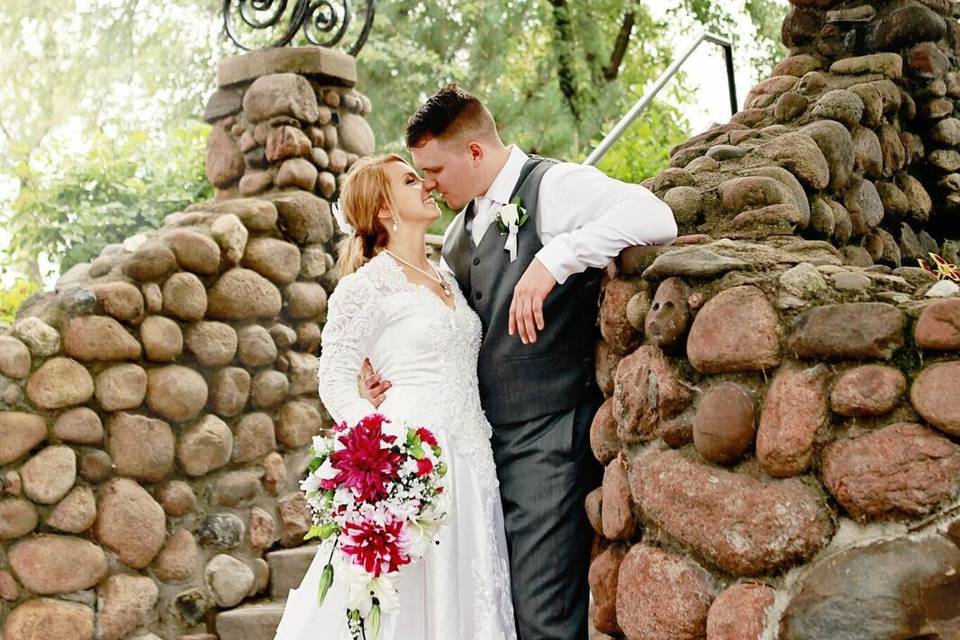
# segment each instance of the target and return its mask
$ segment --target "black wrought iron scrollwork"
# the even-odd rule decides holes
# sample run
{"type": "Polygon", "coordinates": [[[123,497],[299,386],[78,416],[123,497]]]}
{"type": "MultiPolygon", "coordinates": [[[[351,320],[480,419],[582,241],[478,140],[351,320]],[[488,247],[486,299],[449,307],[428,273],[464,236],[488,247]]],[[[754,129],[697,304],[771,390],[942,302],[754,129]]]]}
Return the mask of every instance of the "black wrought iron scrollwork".
{"type": "MultiPolygon", "coordinates": [[[[308,44],[324,47],[334,47],[342,42],[351,24],[351,0],[223,0],[223,15],[225,32],[231,41],[244,50],[255,48],[245,44],[237,30],[238,26],[244,26],[254,31],[283,32],[273,40],[266,39],[260,46],[279,47],[291,44],[300,32],[308,44]],[[286,24],[282,25],[292,2],[293,6],[286,24]]],[[[355,42],[347,49],[350,55],[357,56],[368,38],[375,16],[375,0],[367,0],[363,23],[355,42]]]]}

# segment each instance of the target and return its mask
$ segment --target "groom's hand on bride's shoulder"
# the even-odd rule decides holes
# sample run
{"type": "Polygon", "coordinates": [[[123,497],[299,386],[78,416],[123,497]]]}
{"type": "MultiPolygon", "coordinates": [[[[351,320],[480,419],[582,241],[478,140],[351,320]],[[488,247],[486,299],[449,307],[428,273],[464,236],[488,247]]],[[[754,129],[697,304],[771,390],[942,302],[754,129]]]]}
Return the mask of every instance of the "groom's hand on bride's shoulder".
{"type": "Polygon", "coordinates": [[[386,391],[392,386],[390,382],[382,379],[380,375],[374,371],[369,359],[365,359],[361,371],[360,376],[361,386],[360,384],[361,395],[377,408],[383,403],[386,391]]]}
{"type": "Polygon", "coordinates": [[[536,257],[526,270],[514,289],[514,293],[509,313],[509,335],[519,334],[522,342],[528,345],[537,341],[537,332],[544,330],[543,304],[546,298],[558,282],[554,277],[536,257]]]}

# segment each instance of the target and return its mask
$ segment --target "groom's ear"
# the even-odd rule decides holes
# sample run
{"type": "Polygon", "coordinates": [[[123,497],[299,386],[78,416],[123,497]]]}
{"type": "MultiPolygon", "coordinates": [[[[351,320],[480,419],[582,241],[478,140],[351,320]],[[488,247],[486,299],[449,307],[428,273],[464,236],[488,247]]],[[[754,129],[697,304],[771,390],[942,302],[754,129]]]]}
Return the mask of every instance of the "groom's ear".
{"type": "Polygon", "coordinates": [[[483,160],[484,154],[483,146],[479,142],[473,141],[467,144],[467,150],[471,160],[476,167],[483,160]]]}

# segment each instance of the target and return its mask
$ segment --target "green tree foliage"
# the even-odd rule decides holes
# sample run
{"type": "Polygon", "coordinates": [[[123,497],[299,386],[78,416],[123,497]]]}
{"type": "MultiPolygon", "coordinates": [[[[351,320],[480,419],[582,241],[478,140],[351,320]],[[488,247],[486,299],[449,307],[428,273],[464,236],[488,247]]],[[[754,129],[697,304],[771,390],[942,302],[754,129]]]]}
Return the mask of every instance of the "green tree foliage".
{"type": "MultiPolygon", "coordinates": [[[[14,233],[11,248],[0,264],[40,280],[39,255],[50,250],[54,262],[74,247],[98,242],[98,236],[79,239],[79,234],[107,228],[82,221],[71,231],[69,219],[86,220],[84,190],[75,184],[76,203],[70,203],[66,180],[94,175],[103,178],[137,179],[134,172],[117,170],[122,161],[159,165],[140,170],[158,178],[166,171],[159,166],[168,162],[168,155],[185,152],[181,130],[190,130],[190,119],[202,112],[203,102],[214,83],[216,63],[224,51],[217,17],[218,0],[5,0],[0,15],[0,39],[5,45],[0,61],[0,171],[20,182],[20,196],[16,203],[0,203],[4,231],[14,233]],[[148,145],[156,152],[152,157],[138,153],[148,145]],[[81,213],[66,213],[75,204],[81,213]],[[105,162],[112,167],[108,172],[100,165],[105,162]],[[47,227],[60,216],[62,223],[47,227]]],[[[111,187],[120,197],[109,220],[119,224],[125,210],[132,221],[121,225],[125,229],[138,226],[148,203],[131,205],[134,188],[121,182],[111,187]]],[[[187,166],[196,167],[196,144],[190,145],[191,159],[176,158],[187,166]]],[[[143,197],[158,197],[159,184],[140,191],[143,197]]],[[[104,187],[93,198],[107,199],[109,189],[104,187]]],[[[181,187],[170,184],[170,197],[174,199],[181,187]]],[[[82,253],[66,257],[65,265],[74,262],[82,253]]]]}
{"type": "Polygon", "coordinates": [[[757,50],[751,57],[751,62],[755,72],[754,78],[758,81],[769,74],[770,69],[787,55],[787,50],[782,43],[781,36],[781,28],[786,12],[784,3],[777,0],[746,0],[745,9],[753,25],[754,39],[757,50]]]}
{"type": "Polygon", "coordinates": [[[198,112],[197,106],[213,86],[217,61],[224,51],[217,14],[218,0],[166,0],[157,3],[144,0],[4,0],[0,21],[0,37],[4,44],[4,55],[0,57],[0,126],[8,152],[6,158],[13,165],[41,149],[46,138],[57,137],[58,129],[71,121],[87,130],[110,129],[119,132],[147,129],[161,130],[198,112]]]}
{"type": "Polygon", "coordinates": [[[12,324],[15,318],[18,309],[24,300],[40,290],[40,285],[33,281],[26,279],[18,279],[12,287],[8,289],[4,289],[0,288],[0,323],[5,323],[12,324]]]}
{"type": "MultiPolygon", "coordinates": [[[[12,251],[0,263],[39,279],[37,255],[47,254],[64,269],[95,254],[99,247],[159,222],[165,214],[204,195],[202,130],[194,125],[214,84],[217,59],[234,52],[221,33],[220,0],[5,0],[0,25],[5,54],[0,62],[0,171],[20,181],[18,201],[0,210],[4,231],[13,232],[12,251]]],[[[671,0],[674,9],[664,14],[654,0],[380,0],[371,39],[359,59],[360,89],[373,99],[371,119],[380,151],[401,151],[405,121],[422,100],[446,82],[457,81],[482,97],[496,115],[503,138],[531,152],[580,161],[669,63],[676,45],[672,36],[707,28],[727,33],[752,24],[751,53],[759,66],[777,56],[778,28],[787,7],[785,0],[747,0],[745,5],[697,0],[671,0]]],[[[602,168],[625,180],[640,181],[664,167],[668,148],[689,134],[678,106],[691,99],[680,77],[603,160],[602,168]]]]}
{"type": "Polygon", "coordinates": [[[689,138],[688,131],[682,124],[682,119],[675,107],[655,105],[639,117],[601,160],[598,167],[608,174],[630,182],[639,182],[658,173],[669,163],[669,149],[689,138]]]}
{"type": "MultiPolygon", "coordinates": [[[[649,10],[653,3],[636,0],[515,0],[496,4],[478,0],[402,0],[380,5],[375,35],[359,59],[361,87],[372,99],[375,109],[370,118],[381,149],[402,151],[402,134],[407,118],[423,99],[446,82],[459,82],[481,97],[495,114],[503,138],[531,152],[581,161],[671,61],[677,44],[666,35],[710,29],[725,34],[736,33],[738,23],[753,21],[754,32],[750,50],[757,65],[774,57],[767,47],[779,42],[778,28],[787,7],[786,0],[747,0],[747,7],[699,0],[674,0],[675,8],[658,18],[649,10]]],[[[627,138],[613,148],[602,166],[624,180],[639,181],[664,167],[668,149],[690,128],[674,106],[692,99],[680,75],[635,125],[627,138]]]]}
{"type": "Polygon", "coordinates": [[[679,0],[670,13],[679,16],[687,15],[693,17],[696,24],[713,32],[731,39],[738,50],[746,50],[753,72],[754,81],[768,76],[772,66],[786,55],[786,48],[782,45],[780,31],[783,20],[786,14],[787,6],[785,0],[745,0],[742,13],[731,13],[725,4],[709,0],[679,0]],[[748,37],[744,40],[741,30],[737,29],[738,22],[749,21],[748,37]]]}
{"type": "Polygon", "coordinates": [[[642,2],[617,0],[517,0],[493,4],[480,0],[428,0],[424,2],[402,1],[381,5],[375,37],[359,59],[362,87],[376,106],[370,119],[383,149],[402,149],[402,133],[407,118],[424,98],[446,82],[459,82],[481,97],[496,115],[503,137],[532,152],[581,160],[604,127],[619,116],[668,62],[671,48],[662,38],[667,26],[653,19],[642,2]]]}
{"type": "Polygon", "coordinates": [[[37,252],[61,258],[60,271],[65,271],[75,264],[91,260],[109,243],[119,242],[135,233],[158,227],[167,214],[181,210],[189,204],[212,196],[212,187],[204,175],[204,151],[208,129],[207,125],[194,124],[172,132],[158,149],[144,133],[131,134],[120,144],[100,136],[89,154],[80,162],[68,165],[63,174],[50,181],[24,180],[20,194],[3,225],[12,232],[10,249],[13,254],[33,255],[37,252]]]}

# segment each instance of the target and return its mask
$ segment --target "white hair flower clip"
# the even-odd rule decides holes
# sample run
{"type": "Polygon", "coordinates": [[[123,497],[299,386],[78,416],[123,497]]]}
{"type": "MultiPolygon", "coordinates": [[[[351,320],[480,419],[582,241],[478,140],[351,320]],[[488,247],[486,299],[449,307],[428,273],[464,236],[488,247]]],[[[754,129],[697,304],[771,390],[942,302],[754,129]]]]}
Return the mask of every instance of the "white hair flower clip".
{"type": "Polygon", "coordinates": [[[332,203],[332,213],[336,221],[341,232],[348,236],[352,236],[356,234],[356,230],[347,222],[346,217],[340,206],[339,202],[332,203]]]}

